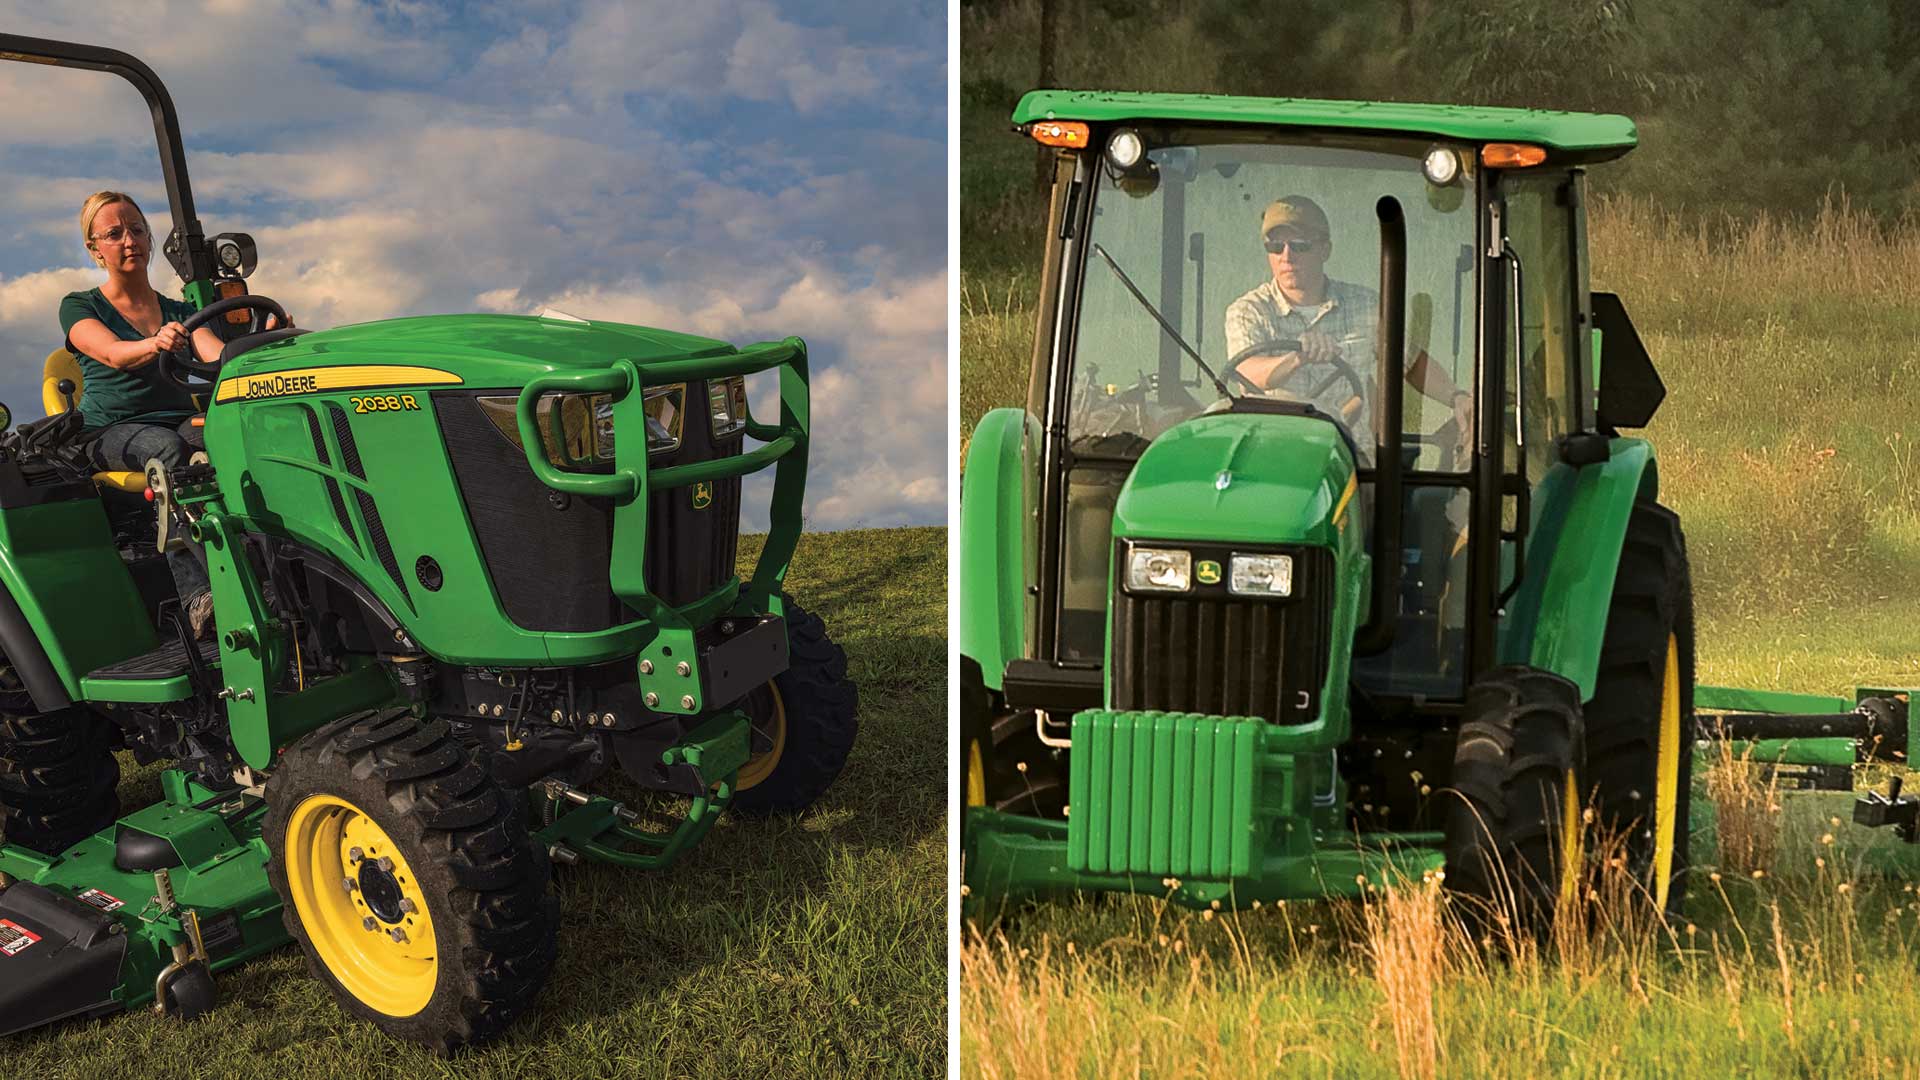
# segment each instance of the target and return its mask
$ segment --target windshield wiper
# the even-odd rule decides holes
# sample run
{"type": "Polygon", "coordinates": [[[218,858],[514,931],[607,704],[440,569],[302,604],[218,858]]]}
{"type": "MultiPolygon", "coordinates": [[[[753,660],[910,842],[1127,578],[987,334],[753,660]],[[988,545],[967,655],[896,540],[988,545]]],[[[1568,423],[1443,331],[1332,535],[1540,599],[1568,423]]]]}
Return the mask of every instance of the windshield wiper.
{"type": "Polygon", "coordinates": [[[1132,296],[1158,323],[1183,351],[1187,353],[1215,385],[1223,396],[1231,400],[1237,400],[1237,396],[1229,389],[1227,385],[1206,363],[1195,349],[1185,341],[1174,326],[1157,310],[1103,246],[1096,242],[1092,248],[1109,266],[1132,296]]]}

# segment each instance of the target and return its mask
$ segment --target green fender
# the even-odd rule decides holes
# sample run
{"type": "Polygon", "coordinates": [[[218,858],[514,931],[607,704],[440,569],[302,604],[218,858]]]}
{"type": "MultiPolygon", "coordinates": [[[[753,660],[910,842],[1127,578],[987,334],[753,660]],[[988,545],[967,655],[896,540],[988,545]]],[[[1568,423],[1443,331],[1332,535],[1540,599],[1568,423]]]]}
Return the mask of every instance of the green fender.
{"type": "Polygon", "coordinates": [[[1579,686],[1582,701],[1592,698],[1604,638],[1606,617],[1633,504],[1658,498],[1658,475],[1652,445],[1642,438],[1613,438],[1609,460],[1577,469],[1558,463],[1535,485],[1525,557],[1525,579],[1509,605],[1501,625],[1499,652],[1502,663],[1526,664],[1562,675],[1579,686]]]}
{"type": "Polygon", "coordinates": [[[985,414],[974,429],[965,462],[960,501],[959,652],[977,662],[987,687],[1000,689],[1007,661],[1024,655],[1029,491],[1025,447],[1030,436],[1036,445],[1040,429],[1023,408],[999,408],[985,414]]]}
{"type": "Polygon", "coordinates": [[[70,499],[0,511],[0,581],[12,604],[0,604],[0,641],[10,656],[18,655],[23,679],[41,709],[63,705],[44,680],[50,676],[73,702],[84,698],[79,679],[97,668],[152,650],[159,642],[133,581],[115,548],[105,514],[98,499],[70,499]],[[24,639],[29,635],[37,642],[37,650],[24,639]],[[16,606],[21,619],[10,618],[16,606]]]}

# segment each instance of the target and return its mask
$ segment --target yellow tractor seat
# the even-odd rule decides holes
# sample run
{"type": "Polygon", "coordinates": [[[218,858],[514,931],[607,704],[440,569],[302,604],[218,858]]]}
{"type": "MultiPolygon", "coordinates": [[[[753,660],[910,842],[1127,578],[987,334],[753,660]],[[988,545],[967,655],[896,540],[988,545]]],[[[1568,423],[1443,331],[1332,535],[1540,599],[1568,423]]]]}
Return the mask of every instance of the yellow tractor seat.
{"type": "MultiPolygon", "coordinates": [[[[58,347],[49,354],[44,364],[42,389],[43,405],[48,416],[58,415],[67,411],[66,401],[56,387],[62,379],[71,379],[75,386],[74,401],[77,406],[84,391],[84,382],[77,358],[63,347],[58,347]]],[[[148,489],[144,472],[125,470],[108,470],[94,473],[92,478],[97,485],[135,493],[148,489]]]]}

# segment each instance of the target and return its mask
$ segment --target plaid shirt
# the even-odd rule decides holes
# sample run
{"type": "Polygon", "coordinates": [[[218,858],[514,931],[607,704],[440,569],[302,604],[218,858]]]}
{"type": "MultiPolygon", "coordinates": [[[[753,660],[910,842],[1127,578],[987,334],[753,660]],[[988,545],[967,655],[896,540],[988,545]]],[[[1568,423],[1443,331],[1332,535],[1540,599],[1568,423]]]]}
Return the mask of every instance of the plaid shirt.
{"type": "MultiPolygon", "coordinates": [[[[1230,304],[1225,315],[1225,336],[1229,360],[1256,344],[1299,339],[1307,330],[1330,337],[1340,349],[1341,356],[1360,376],[1368,388],[1359,413],[1348,427],[1364,458],[1370,459],[1374,436],[1371,407],[1377,349],[1378,293],[1371,288],[1327,278],[1327,302],[1317,306],[1290,304],[1271,277],[1230,304]]],[[[1315,397],[1312,389],[1331,378],[1334,370],[1330,365],[1302,364],[1266,394],[1309,403],[1336,418],[1345,417],[1340,410],[1354,395],[1350,382],[1337,378],[1329,389],[1315,397]]]]}

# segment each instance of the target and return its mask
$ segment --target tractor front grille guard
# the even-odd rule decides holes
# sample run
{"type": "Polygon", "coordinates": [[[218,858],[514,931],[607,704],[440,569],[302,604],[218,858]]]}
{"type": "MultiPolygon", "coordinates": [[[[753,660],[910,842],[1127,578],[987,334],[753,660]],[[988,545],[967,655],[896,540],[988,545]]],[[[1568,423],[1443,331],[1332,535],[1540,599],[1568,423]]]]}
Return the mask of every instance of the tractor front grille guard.
{"type": "MultiPolygon", "coordinates": [[[[724,666],[702,663],[719,645],[705,632],[696,642],[696,632],[718,620],[722,636],[730,640],[781,614],[779,589],[798,538],[809,428],[807,347],[793,337],[720,355],[641,365],[625,358],[597,370],[549,373],[530,380],[517,396],[516,419],[529,468],[545,486],[571,495],[608,498],[613,504],[614,529],[609,574],[613,593],[643,620],[638,650],[639,685],[650,710],[691,716],[730,700],[733,691],[756,675],[760,660],[741,664],[737,652],[724,666]],[[649,493],[743,476],[771,465],[775,467],[767,537],[746,587],[733,575],[705,596],[675,607],[646,586],[649,493]],[[745,434],[762,445],[732,456],[665,467],[649,462],[643,395],[646,387],[754,374],[777,367],[780,381],[780,420],[765,424],[748,413],[745,434]],[[546,458],[535,410],[541,395],[554,392],[610,394],[615,428],[615,460],[611,473],[581,473],[559,469],[546,458]]],[[[777,666],[784,670],[785,650],[779,648],[777,666]]]]}

